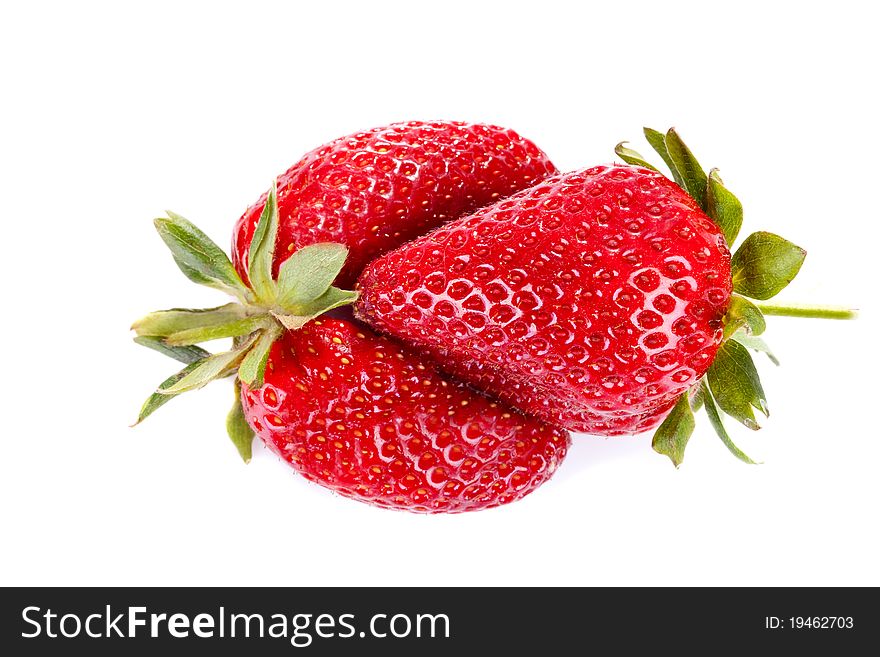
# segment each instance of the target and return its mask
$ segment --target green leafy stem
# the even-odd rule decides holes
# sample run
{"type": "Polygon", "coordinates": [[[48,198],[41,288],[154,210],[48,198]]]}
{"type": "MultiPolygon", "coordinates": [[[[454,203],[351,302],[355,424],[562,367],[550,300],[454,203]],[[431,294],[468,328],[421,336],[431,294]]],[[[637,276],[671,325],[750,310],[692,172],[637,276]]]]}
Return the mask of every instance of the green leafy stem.
{"type": "Polygon", "coordinates": [[[136,333],[135,342],[184,363],[185,367],[162,382],[141,407],[138,424],[173,398],[183,393],[198,389],[217,379],[235,377],[236,399],[227,419],[228,434],[243,460],[250,461],[253,433],[245,420],[241,402],[241,386],[262,387],[272,346],[286,330],[297,330],[314,318],[333,308],[352,303],[358,293],[333,287],[333,282],[344,265],[348,252],[344,245],[333,243],[312,244],[295,251],[280,264],[277,277],[272,276],[279,222],[277,185],[273,183],[251,240],[246,266],[250,287],[243,282],[226,253],[203,232],[182,216],[171,212],[153,223],[183,274],[193,282],[223,291],[235,298],[236,302],[205,309],[174,308],[151,313],[135,322],[131,327],[136,333]],[[233,344],[230,350],[212,354],[197,344],[232,337],[233,344]]]}

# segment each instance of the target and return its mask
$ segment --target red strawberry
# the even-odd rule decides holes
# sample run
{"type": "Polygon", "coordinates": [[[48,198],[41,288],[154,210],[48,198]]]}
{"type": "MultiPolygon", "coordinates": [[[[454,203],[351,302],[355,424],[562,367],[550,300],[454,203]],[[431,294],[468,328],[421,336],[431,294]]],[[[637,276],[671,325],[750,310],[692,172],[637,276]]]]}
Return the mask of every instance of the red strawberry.
{"type": "Polygon", "coordinates": [[[524,497],[550,476],[564,456],[570,439],[566,433],[511,411],[442,376],[396,344],[344,320],[315,320],[298,331],[287,333],[272,346],[264,385],[257,390],[243,389],[244,414],[260,438],[304,476],[349,497],[380,506],[424,512],[458,512],[494,507],[524,497]]]}
{"type": "Polygon", "coordinates": [[[682,189],[655,171],[616,164],[556,176],[510,198],[447,225],[376,260],[366,268],[360,282],[362,294],[356,310],[363,320],[431,354],[457,376],[524,410],[569,427],[593,433],[618,433],[630,428],[629,420],[673,401],[705,373],[722,339],[722,321],[731,293],[730,257],[720,230],[682,189]],[[614,421],[626,418],[622,429],[614,421]]]}
{"type": "MultiPolygon", "coordinates": [[[[398,123],[343,137],[311,151],[278,179],[279,228],[276,266],[293,251],[318,242],[335,242],[345,244],[351,252],[336,284],[350,288],[367,261],[451,219],[527,187],[557,171],[544,153],[528,140],[509,129],[489,125],[438,121],[398,123]]],[[[237,222],[233,240],[233,262],[242,275],[253,233],[266,199],[265,193],[237,222]]]]}
{"type": "Polygon", "coordinates": [[[174,309],[151,314],[134,324],[139,342],[188,363],[187,367],[161,384],[142,409],[139,422],[176,395],[200,387],[217,378],[236,375],[236,399],[227,423],[229,434],[244,459],[249,461],[254,433],[306,477],[347,496],[379,506],[422,512],[451,512],[477,510],[507,503],[530,493],[553,473],[570,443],[567,433],[505,407],[438,373],[434,365],[350,321],[317,317],[326,311],[355,300],[356,294],[331,286],[344,265],[347,249],[339,244],[315,244],[299,249],[281,263],[276,276],[272,272],[279,219],[274,186],[265,204],[249,250],[246,267],[250,286],[245,285],[226,255],[203,233],[178,214],[155,222],[181,270],[194,281],[226,290],[240,301],[207,310],[174,309]],[[231,351],[210,355],[195,344],[223,337],[235,339],[231,351]]]}
{"type": "MultiPolygon", "coordinates": [[[[675,183],[667,179],[637,153],[621,145],[615,150],[629,165],[607,165],[551,177],[529,189],[449,223],[371,262],[360,277],[356,316],[428,355],[454,376],[526,412],[566,428],[606,435],[643,431],[659,424],[653,447],[679,464],[694,425],[692,408],[704,407],[721,439],[740,459],[750,460],[734,446],[721,422],[722,411],[756,430],[755,410],[767,414],[765,396],[747,348],[767,351],[757,336],[766,327],[761,309],[744,297],[763,300],[772,297],[794,278],[803,260],[805,251],[776,235],[760,232],[748,236],[731,260],[727,244],[733,243],[742,222],[742,205],[724,186],[714,169],[707,175],[673,129],[664,134],[646,128],[647,139],[671,169],[675,183]]],[[[809,316],[851,317],[850,311],[820,309],[809,316]]],[[[765,305],[767,314],[800,314],[803,310],[765,305]]]]}

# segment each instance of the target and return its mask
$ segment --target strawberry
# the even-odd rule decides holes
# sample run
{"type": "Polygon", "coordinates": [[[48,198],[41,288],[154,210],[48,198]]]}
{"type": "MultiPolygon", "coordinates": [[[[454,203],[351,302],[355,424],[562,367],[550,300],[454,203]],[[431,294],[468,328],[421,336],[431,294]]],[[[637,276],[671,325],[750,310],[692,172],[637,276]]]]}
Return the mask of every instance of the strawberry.
{"type": "Polygon", "coordinates": [[[550,476],[565,454],[569,439],[564,432],[511,411],[445,377],[396,344],[350,322],[336,319],[317,319],[297,331],[288,332],[272,346],[263,387],[253,390],[244,385],[242,399],[246,419],[263,441],[304,476],[349,497],[380,506],[423,512],[458,512],[492,507],[522,498],[550,476]]]}
{"type": "Polygon", "coordinates": [[[139,423],[176,395],[202,387],[216,378],[235,377],[236,397],[227,421],[228,433],[245,461],[249,460],[255,434],[305,477],[349,497],[383,507],[428,513],[470,511],[498,506],[523,497],[549,478],[565,455],[570,439],[566,432],[505,407],[438,372],[435,365],[351,321],[318,316],[355,299],[357,294],[332,286],[346,262],[347,247],[334,243],[315,243],[297,250],[274,268],[279,216],[274,185],[263,206],[240,276],[226,254],[195,226],[174,212],[154,223],[182,271],[193,281],[226,291],[239,302],[205,310],[173,309],[150,314],[134,324],[138,342],[187,363],[185,368],[162,383],[141,409],[139,423]],[[233,338],[232,350],[211,355],[196,344],[219,338],[233,338]]]}
{"type": "MultiPolygon", "coordinates": [[[[311,151],[278,179],[279,230],[276,268],[289,253],[317,242],[339,242],[349,247],[349,256],[336,284],[350,288],[367,261],[449,220],[525,188],[557,171],[546,155],[531,142],[511,130],[492,125],[437,121],[397,123],[344,137],[311,151]]],[[[234,265],[247,283],[243,263],[247,262],[249,245],[266,199],[265,194],[240,217],[234,232],[232,252],[234,265]]]]}
{"type": "Polygon", "coordinates": [[[445,226],[373,262],[363,274],[357,312],[363,320],[431,354],[456,375],[529,412],[581,431],[613,434],[626,430],[615,427],[614,418],[637,416],[673,400],[705,373],[721,341],[723,319],[731,294],[730,257],[720,230],[681,188],[657,172],[627,165],[612,165],[555,176],[530,189],[445,226]]]}
{"type": "MultiPolygon", "coordinates": [[[[767,300],[793,280],[806,252],[780,237],[763,231],[747,237],[731,260],[729,249],[742,225],[742,206],[713,169],[708,176],[673,129],[665,134],[646,128],[646,137],[670,168],[674,181],[667,179],[637,153],[621,145],[615,150],[627,164],[600,166],[551,177],[522,192],[449,223],[371,262],[360,277],[356,316],[436,360],[448,372],[512,406],[562,427],[603,435],[638,432],[659,425],[653,447],[679,464],[693,425],[692,408],[704,407],[724,443],[741,459],[749,460],[730,440],[720,420],[721,411],[756,429],[754,410],[767,414],[766,400],[747,348],[766,350],[756,337],[765,327],[762,311],[745,297],[767,300]]],[[[797,314],[775,305],[766,312],[797,314]]]]}

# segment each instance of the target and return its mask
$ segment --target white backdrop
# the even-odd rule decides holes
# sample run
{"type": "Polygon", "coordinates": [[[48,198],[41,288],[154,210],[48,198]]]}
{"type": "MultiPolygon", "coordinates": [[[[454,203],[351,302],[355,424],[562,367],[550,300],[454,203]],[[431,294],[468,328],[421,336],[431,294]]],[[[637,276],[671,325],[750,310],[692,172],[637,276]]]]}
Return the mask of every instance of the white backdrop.
{"type": "Polygon", "coordinates": [[[878,374],[877,245],[877,23],[869,2],[760,3],[760,9],[706,2],[445,2],[185,3],[6,3],[0,13],[0,185],[3,213],[3,338],[0,584],[464,585],[515,584],[880,584],[877,514],[880,445],[875,419],[878,374]],[[521,503],[479,514],[428,517],[381,511],[339,498],[301,479],[261,447],[249,467],[241,464],[223,429],[231,391],[221,383],[173,402],[138,429],[127,429],[144,397],[176,365],[130,343],[129,322],[151,309],[220,304],[223,295],[192,285],[177,272],[150,223],[166,207],[188,216],[224,246],[239,213],[304,151],[345,133],[398,120],[446,118],[501,123],[536,141],[563,170],[609,161],[616,142],[630,138],[641,151],[640,126],[677,127],[706,166],[716,166],[747,208],[745,230],[777,231],[810,251],[802,273],[779,300],[852,304],[863,311],[857,323],[770,318],[766,337],[784,364],[761,363],[772,416],[759,433],[735,432],[740,447],[765,464],[751,468],[733,459],[702,419],[680,471],[650,450],[650,436],[608,440],[580,436],[555,479],[521,503]]]}

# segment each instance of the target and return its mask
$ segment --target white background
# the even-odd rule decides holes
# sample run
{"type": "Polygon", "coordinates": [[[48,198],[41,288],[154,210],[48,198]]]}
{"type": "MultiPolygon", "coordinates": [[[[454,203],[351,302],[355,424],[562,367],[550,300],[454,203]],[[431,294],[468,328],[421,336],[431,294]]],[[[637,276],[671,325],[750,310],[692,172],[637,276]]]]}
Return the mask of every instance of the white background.
{"type": "Polygon", "coordinates": [[[0,584],[217,585],[811,584],[880,585],[878,526],[877,334],[878,138],[876,17],[869,3],[708,3],[445,2],[439,3],[181,3],[5,3],[0,15],[2,258],[4,288],[0,506],[0,584]],[[563,170],[609,161],[615,142],[629,138],[644,152],[640,128],[676,125],[706,166],[717,166],[746,206],[746,230],[773,229],[810,251],[802,273],[780,299],[858,305],[863,316],[852,324],[771,318],[766,337],[784,364],[778,369],[761,360],[772,416],[758,434],[736,430],[739,445],[765,464],[751,468],[733,459],[702,419],[679,471],[650,450],[650,436],[608,440],[580,436],[556,479],[519,504],[479,514],[428,517],[383,511],[338,498],[301,479],[262,448],[245,468],[223,433],[231,389],[220,383],[170,404],[141,427],[128,429],[144,396],[176,365],[130,343],[129,323],[144,312],[170,306],[216,305],[221,294],[189,284],[176,270],[150,223],[166,207],[186,215],[225,246],[238,214],[303,152],[342,134],[398,120],[433,118],[496,122],[534,139],[563,170]]]}

